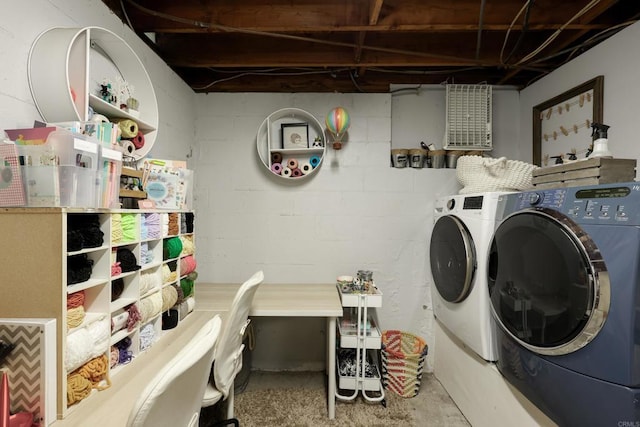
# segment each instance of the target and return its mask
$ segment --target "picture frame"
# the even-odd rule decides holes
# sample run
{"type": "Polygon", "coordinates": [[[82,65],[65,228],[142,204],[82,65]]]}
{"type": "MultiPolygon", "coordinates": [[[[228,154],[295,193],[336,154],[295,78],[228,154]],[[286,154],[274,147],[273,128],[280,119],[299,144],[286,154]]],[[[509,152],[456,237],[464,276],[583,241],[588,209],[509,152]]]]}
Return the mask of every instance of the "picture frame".
{"type": "Polygon", "coordinates": [[[309,148],[309,136],[308,123],[304,122],[305,123],[285,123],[281,124],[281,129],[282,149],[292,149],[309,148]]]}
{"type": "Polygon", "coordinates": [[[603,98],[604,76],[600,75],[565,92],[533,107],[533,164],[540,166],[551,166],[557,162],[553,159],[561,156],[565,158],[571,154],[581,157],[585,157],[591,143],[591,123],[602,123],[603,117],[603,98]]]}

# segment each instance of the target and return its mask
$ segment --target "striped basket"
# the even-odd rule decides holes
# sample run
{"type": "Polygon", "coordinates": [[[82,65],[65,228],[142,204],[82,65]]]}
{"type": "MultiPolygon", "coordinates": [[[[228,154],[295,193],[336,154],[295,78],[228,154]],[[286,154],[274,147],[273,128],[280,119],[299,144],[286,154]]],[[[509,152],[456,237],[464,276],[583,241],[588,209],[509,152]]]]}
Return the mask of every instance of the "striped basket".
{"type": "Polygon", "coordinates": [[[382,331],[382,379],[385,389],[390,390],[402,397],[414,397],[419,393],[420,385],[428,347],[424,339],[407,332],[395,330],[382,331]]]}

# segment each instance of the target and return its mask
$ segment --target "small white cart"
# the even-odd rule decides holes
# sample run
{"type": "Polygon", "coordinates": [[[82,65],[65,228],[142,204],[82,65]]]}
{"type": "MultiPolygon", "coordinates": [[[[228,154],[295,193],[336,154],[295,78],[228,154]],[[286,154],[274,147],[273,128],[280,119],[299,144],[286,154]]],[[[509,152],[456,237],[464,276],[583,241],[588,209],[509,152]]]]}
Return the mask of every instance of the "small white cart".
{"type": "Polygon", "coordinates": [[[336,391],[336,398],[343,400],[354,400],[361,391],[364,399],[371,402],[381,402],[386,408],[385,394],[383,389],[377,355],[377,351],[381,349],[381,332],[373,316],[374,312],[370,313],[368,309],[374,309],[382,306],[382,294],[374,284],[368,292],[345,290],[338,286],[344,313],[338,324],[338,336],[339,348],[337,354],[338,387],[336,391]],[[340,356],[351,352],[355,354],[353,365],[341,360],[340,356]],[[353,390],[353,394],[347,395],[341,394],[339,390],[353,390]]]}

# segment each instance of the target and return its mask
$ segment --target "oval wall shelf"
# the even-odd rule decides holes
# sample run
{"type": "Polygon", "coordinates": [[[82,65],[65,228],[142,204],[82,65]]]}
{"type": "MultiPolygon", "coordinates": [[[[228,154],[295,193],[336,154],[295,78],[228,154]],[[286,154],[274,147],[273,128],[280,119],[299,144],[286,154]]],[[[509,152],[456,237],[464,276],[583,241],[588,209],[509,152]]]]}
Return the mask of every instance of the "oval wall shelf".
{"type": "Polygon", "coordinates": [[[304,110],[296,108],[284,108],[271,113],[259,126],[256,139],[257,150],[262,164],[272,173],[282,179],[295,180],[307,178],[315,174],[320,167],[325,156],[326,144],[323,126],[313,115],[304,110]]]}
{"type": "Polygon", "coordinates": [[[37,109],[46,122],[89,121],[89,106],[97,113],[104,115],[112,121],[116,119],[129,119],[134,120],[145,137],[145,144],[130,154],[137,160],[147,155],[155,142],[158,124],[158,110],[157,99],[150,78],[138,56],[124,40],[111,31],[98,27],[71,28],[55,27],[41,33],[31,46],[28,63],[28,76],[30,89],[37,109]],[[133,88],[133,97],[139,101],[139,112],[131,113],[105,101],[99,95],[100,84],[105,78],[120,77],[133,88]]]}

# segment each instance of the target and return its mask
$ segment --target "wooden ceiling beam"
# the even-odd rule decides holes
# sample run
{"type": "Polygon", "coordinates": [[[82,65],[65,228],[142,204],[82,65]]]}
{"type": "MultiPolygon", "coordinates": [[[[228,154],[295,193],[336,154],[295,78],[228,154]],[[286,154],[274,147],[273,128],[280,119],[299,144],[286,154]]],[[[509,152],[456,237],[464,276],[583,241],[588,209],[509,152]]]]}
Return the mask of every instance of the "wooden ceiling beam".
{"type": "Polygon", "coordinates": [[[101,0],[128,25],[168,64],[181,75],[187,84],[206,82],[212,78],[220,80],[209,91],[329,91],[382,90],[389,82],[421,84],[455,78],[457,83],[486,81],[492,84],[526,85],[565,62],[573,48],[579,49],[582,41],[629,19],[636,19],[640,10],[640,1],[603,0],[587,14],[565,26],[575,13],[588,4],[590,0],[535,0],[528,14],[526,32],[524,28],[524,16],[517,17],[525,0],[470,0],[440,1],[410,0],[322,0],[288,0],[280,3],[268,0],[101,0]],[[499,63],[507,41],[511,41],[509,67],[499,63]],[[558,29],[564,29],[549,46],[537,52],[537,48],[558,29]],[[285,75],[256,76],[251,70],[265,70],[270,67],[285,75]],[[252,77],[225,78],[250,72],[252,77]],[[301,67],[310,72],[309,76],[299,72],[301,67]],[[523,60],[530,52],[536,52],[535,56],[523,60]],[[154,38],[145,37],[145,33],[156,33],[154,38]],[[511,35],[511,40],[504,40],[508,31],[511,35]],[[326,75],[327,69],[338,76],[326,75]]]}
{"type": "MultiPolygon", "coordinates": [[[[377,24],[381,11],[384,0],[371,0],[371,9],[369,19],[369,26],[373,26],[377,24]]],[[[362,52],[362,48],[367,33],[361,30],[358,35],[354,57],[355,62],[359,63],[361,58],[362,52]]],[[[361,75],[365,73],[365,67],[360,67],[357,74],[361,75]]]]}
{"type": "MultiPolygon", "coordinates": [[[[139,32],[223,32],[227,29],[270,32],[310,32],[432,31],[477,32],[479,28],[478,18],[478,0],[458,0],[446,2],[426,2],[422,0],[404,0],[400,2],[392,0],[371,0],[368,9],[357,2],[346,2],[342,0],[275,2],[263,0],[236,1],[176,0],[123,0],[124,9],[135,30],[139,32]],[[383,7],[386,15],[380,19],[383,7]]],[[[536,0],[536,8],[543,11],[553,10],[552,14],[541,14],[540,18],[532,17],[529,27],[529,31],[545,31],[558,29],[570,16],[572,6],[582,7],[584,0],[565,0],[562,8],[557,7],[557,0],[536,0]]],[[[483,29],[489,31],[507,31],[510,27],[510,23],[523,4],[519,1],[488,2],[483,29]]],[[[119,11],[122,16],[121,0],[102,0],[113,10],[119,11]]],[[[596,29],[604,27],[577,23],[569,29],[596,29]]],[[[521,29],[519,24],[511,29],[517,31],[521,29]]]]}
{"type": "MultiPolygon", "coordinates": [[[[337,27],[324,25],[310,26],[302,26],[294,25],[290,26],[280,25],[233,27],[234,32],[292,33],[304,33],[308,32],[321,33],[362,32],[368,33],[379,32],[391,33],[414,32],[431,32],[435,33],[458,32],[476,32],[481,28],[477,23],[469,24],[425,24],[367,25],[345,25],[337,27]]],[[[186,26],[164,27],[152,27],[142,26],[135,29],[141,32],[170,33],[223,33],[230,32],[222,27],[213,27],[209,28],[186,26]]],[[[586,31],[607,29],[610,25],[604,24],[578,24],[567,25],[564,30],[571,31],[586,31]]],[[[530,25],[527,30],[533,32],[548,31],[554,31],[561,28],[563,24],[548,24],[530,25]]],[[[486,31],[507,31],[511,26],[507,24],[483,24],[482,29],[486,31]]],[[[522,25],[515,25],[510,29],[514,31],[522,31],[522,25]]]]}
{"type": "MultiPolygon", "coordinates": [[[[426,66],[458,65],[493,66],[497,64],[496,58],[474,58],[473,34],[469,34],[469,42],[453,40],[448,37],[435,37],[417,38],[408,36],[399,38],[373,37],[369,40],[367,45],[361,45],[362,53],[357,59],[353,55],[356,44],[343,41],[339,38],[318,42],[314,39],[310,40],[258,40],[253,37],[220,37],[213,39],[194,36],[157,36],[156,46],[164,60],[170,65],[177,66],[212,67],[239,67],[244,65],[248,67],[275,66],[319,66],[325,64],[329,66],[347,66],[356,67],[389,65],[426,66]]],[[[495,40],[487,38],[489,45],[495,45],[495,40]]]]}

